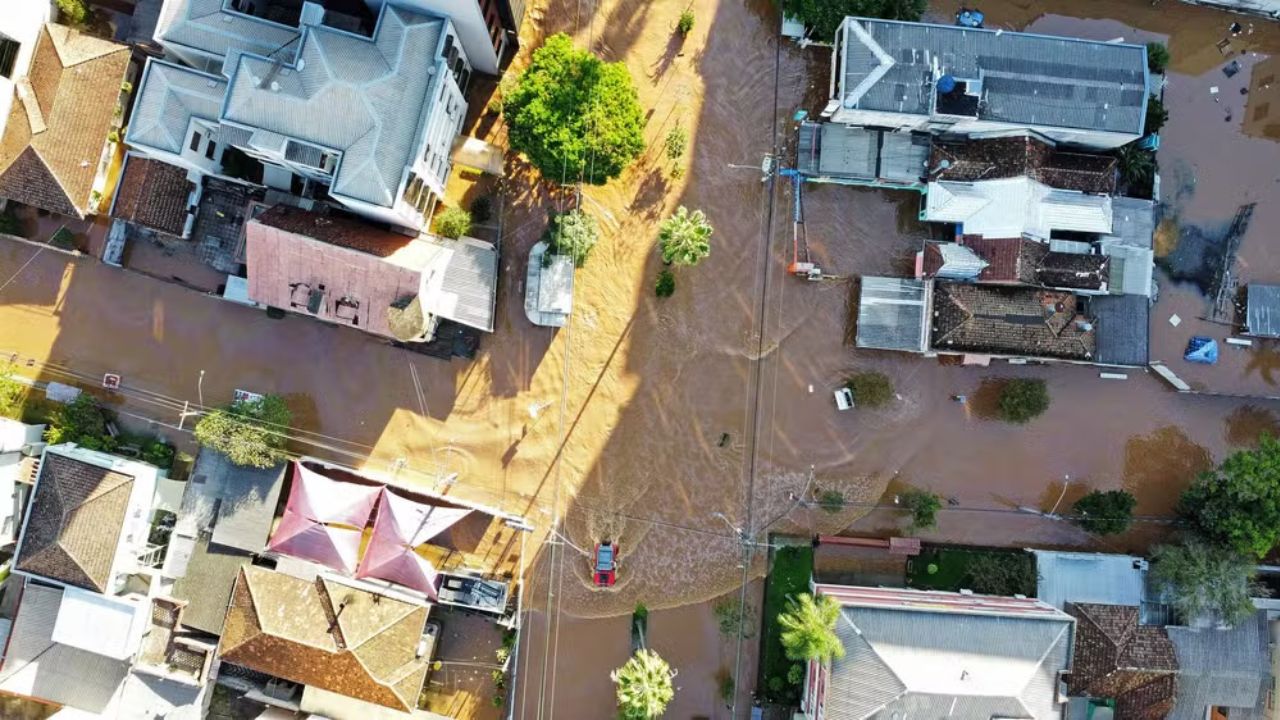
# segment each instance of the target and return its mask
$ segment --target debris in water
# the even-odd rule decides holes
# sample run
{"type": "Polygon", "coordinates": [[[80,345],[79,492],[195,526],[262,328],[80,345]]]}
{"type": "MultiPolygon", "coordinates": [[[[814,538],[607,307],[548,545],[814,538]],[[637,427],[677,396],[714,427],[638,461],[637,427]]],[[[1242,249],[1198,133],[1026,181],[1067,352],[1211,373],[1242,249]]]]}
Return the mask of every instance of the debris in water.
{"type": "Polygon", "coordinates": [[[1174,314],[1169,317],[1169,322],[1173,327],[1177,327],[1181,324],[1182,320],[1178,314],[1174,314]]]}
{"type": "Polygon", "coordinates": [[[718,443],[718,447],[723,448],[729,443],[730,439],[730,433],[722,433],[718,443]]]}
{"type": "Polygon", "coordinates": [[[1230,32],[1234,35],[1238,35],[1242,30],[1242,26],[1237,22],[1233,22],[1229,28],[1230,32]]]}
{"type": "Polygon", "coordinates": [[[1212,95],[1217,95],[1219,91],[1219,87],[1217,86],[1211,86],[1209,89],[1209,93],[1212,95]]]}
{"type": "Polygon", "coordinates": [[[1223,72],[1226,77],[1229,78],[1233,77],[1240,72],[1241,66],[1238,60],[1233,60],[1223,68],[1223,72]]]}

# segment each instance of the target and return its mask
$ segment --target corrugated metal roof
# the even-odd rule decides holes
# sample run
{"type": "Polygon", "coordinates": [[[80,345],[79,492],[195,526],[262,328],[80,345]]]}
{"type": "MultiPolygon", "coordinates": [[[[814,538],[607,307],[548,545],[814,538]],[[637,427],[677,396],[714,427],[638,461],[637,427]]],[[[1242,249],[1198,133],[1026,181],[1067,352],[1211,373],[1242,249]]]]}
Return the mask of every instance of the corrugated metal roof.
{"type": "Polygon", "coordinates": [[[183,151],[188,128],[193,117],[216,123],[227,88],[225,79],[149,57],[126,137],[127,144],[148,148],[152,148],[178,154],[183,151]]]}
{"type": "Polygon", "coordinates": [[[851,127],[833,123],[824,123],[821,128],[821,141],[818,172],[825,175],[838,175],[868,179],[875,179],[877,170],[877,157],[879,153],[880,131],[857,127],[851,127]]]}
{"type": "Polygon", "coordinates": [[[494,325],[494,307],[496,292],[498,259],[496,249],[490,244],[467,238],[452,240],[422,236],[427,241],[441,249],[424,272],[422,303],[427,312],[479,329],[492,332],[494,325]],[[439,281],[429,276],[435,272],[439,281]]]}
{"type": "Polygon", "coordinates": [[[926,314],[928,286],[925,282],[907,279],[876,277],[862,277],[861,285],[856,344],[861,348],[922,352],[926,349],[926,314]]]}
{"type": "Polygon", "coordinates": [[[1280,337],[1280,285],[1271,285],[1255,283],[1249,283],[1246,288],[1247,296],[1246,324],[1248,334],[1263,337],[1280,337]]]}
{"type": "Polygon", "coordinates": [[[224,119],[268,131],[343,153],[330,192],[383,207],[393,206],[406,167],[414,163],[418,130],[427,122],[423,117],[446,109],[429,100],[445,73],[436,70],[441,61],[437,52],[446,21],[419,15],[386,5],[372,40],[322,26],[307,28],[299,54],[300,70],[295,67],[280,70],[266,87],[258,87],[272,71],[271,61],[241,55],[233,71],[224,119]]]}
{"type": "Polygon", "coordinates": [[[1266,611],[1260,611],[1232,629],[1169,627],[1166,631],[1174,645],[1179,665],[1178,698],[1167,720],[1203,720],[1210,706],[1229,707],[1231,719],[1244,718],[1248,720],[1265,716],[1265,698],[1271,677],[1269,641],[1270,633],[1266,611]]]}
{"type": "Polygon", "coordinates": [[[879,176],[884,179],[905,183],[916,183],[926,176],[930,150],[930,141],[928,137],[917,133],[884,133],[882,142],[879,161],[879,176]]]}
{"type": "Polygon", "coordinates": [[[1061,714],[1056,695],[1056,675],[1069,667],[1073,621],[1064,614],[1023,617],[972,614],[920,609],[844,606],[837,633],[845,644],[846,656],[833,661],[825,704],[825,716],[834,720],[862,720],[869,717],[1038,718],[1056,718],[1061,714]]]}
{"type": "Polygon", "coordinates": [[[1095,323],[1096,362],[1103,364],[1139,367],[1149,363],[1150,299],[1140,295],[1111,295],[1091,298],[1089,306],[1090,314],[1095,323]]]}
{"type": "Polygon", "coordinates": [[[1146,50],[1142,46],[1022,33],[850,17],[843,50],[847,60],[841,88],[845,107],[929,116],[933,106],[934,70],[961,80],[980,80],[983,88],[976,115],[983,120],[1031,126],[1035,125],[1140,134],[1144,124],[1147,91],[1146,50]]]}
{"type": "Polygon", "coordinates": [[[1112,198],[1113,222],[1112,230],[1105,240],[1114,240],[1135,248],[1151,250],[1153,246],[1153,237],[1156,225],[1155,216],[1155,203],[1150,200],[1118,196],[1112,198]]]}
{"type": "Polygon", "coordinates": [[[1064,552],[1031,550],[1035,556],[1038,579],[1036,596],[1041,600],[1062,610],[1067,602],[1139,606],[1144,597],[1145,561],[1138,557],[1111,554],[1064,552]]]}

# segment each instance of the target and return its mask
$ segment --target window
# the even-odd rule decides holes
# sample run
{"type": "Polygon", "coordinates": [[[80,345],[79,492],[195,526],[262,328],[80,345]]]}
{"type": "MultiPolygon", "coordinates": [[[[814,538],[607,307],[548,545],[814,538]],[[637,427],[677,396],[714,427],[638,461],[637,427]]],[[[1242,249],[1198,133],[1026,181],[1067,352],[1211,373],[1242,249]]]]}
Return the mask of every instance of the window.
{"type": "Polygon", "coordinates": [[[0,34],[0,76],[7,78],[12,78],[12,73],[20,47],[19,42],[0,34]]]}
{"type": "Polygon", "coordinates": [[[359,326],[359,320],[358,313],[360,305],[359,301],[349,296],[344,296],[337,301],[335,308],[335,316],[340,320],[349,322],[355,326],[359,326]]]}
{"type": "Polygon", "coordinates": [[[203,138],[200,132],[193,132],[189,147],[192,152],[198,152],[203,138]]]}
{"type": "Polygon", "coordinates": [[[207,146],[205,152],[205,156],[209,159],[214,159],[216,151],[217,145],[214,141],[210,141],[207,146]]]}

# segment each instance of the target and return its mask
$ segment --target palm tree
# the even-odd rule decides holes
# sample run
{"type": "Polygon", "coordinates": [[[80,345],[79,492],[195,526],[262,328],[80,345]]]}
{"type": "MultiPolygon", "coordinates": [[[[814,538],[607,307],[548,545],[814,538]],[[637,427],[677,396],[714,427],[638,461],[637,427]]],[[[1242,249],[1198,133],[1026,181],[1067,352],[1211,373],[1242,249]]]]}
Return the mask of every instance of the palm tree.
{"type": "Polygon", "coordinates": [[[709,255],[710,249],[709,241],[714,231],[703,212],[699,210],[689,211],[685,206],[680,206],[675,213],[661,224],[659,232],[659,245],[664,263],[688,266],[693,266],[709,255]]]}
{"type": "Polygon", "coordinates": [[[844,655],[844,646],[834,630],[840,615],[840,607],[830,596],[820,595],[816,598],[806,593],[789,600],[787,610],[778,616],[778,622],[782,627],[781,640],[788,658],[795,660],[818,660],[824,662],[844,655]]]}
{"type": "Polygon", "coordinates": [[[642,648],[620,668],[611,673],[611,678],[617,687],[619,715],[622,720],[650,720],[661,716],[674,695],[672,680],[676,674],[656,652],[642,648]]]}
{"type": "Polygon", "coordinates": [[[1154,153],[1139,147],[1137,143],[1131,143],[1124,146],[1117,151],[1117,155],[1121,177],[1127,185],[1138,187],[1145,186],[1153,180],[1156,169],[1156,163],[1154,153]]]}

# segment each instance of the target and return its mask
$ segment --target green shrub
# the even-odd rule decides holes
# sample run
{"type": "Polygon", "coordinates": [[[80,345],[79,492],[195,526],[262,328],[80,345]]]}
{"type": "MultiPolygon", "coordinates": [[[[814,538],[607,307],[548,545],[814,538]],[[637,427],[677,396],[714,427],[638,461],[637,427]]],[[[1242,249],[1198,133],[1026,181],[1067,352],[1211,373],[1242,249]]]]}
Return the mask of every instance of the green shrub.
{"type": "Polygon", "coordinates": [[[736,601],[730,598],[726,598],[713,607],[720,633],[729,638],[737,638],[740,630],[743,638],[751,638],[754,634],[754,630],[748,617],[752,614],[752,608],[749,604],[744,615],[742,606],[736,601]]]}
{"type": "Polygon", "coordinates": [[[1157,96],[1149,95],[1146,111],[1146,117],[1144,129],[1146,133],[1156,133],[1168,122],[1169,114],[1162,102],[1157,96]]]}
{"type": "Polygon", "coordinates": [[[1166,69],[1170,59],[1169,51],[1163,43],[1155,42],[1147,43],[1148,67],[1152,73],[1163,74],[1166,69]]]}
{"type": "Polygon", "coordinates": [[[74,250],[76,246],[75,236],[73,232],[66,227],[62,226],[52,234],[49,240],[49,244],[60,249],[70,250],[74,250]]]}
{"type": "Polygon", "coordinates": [[[23,408],[23,400],[27,393],[27,386],[16,378],[16,365],[11,361],[6,361],[0,367],[0,417],[21,420],[23,408]]]}
{"type": "Polygon", "coordinates": [[[492,199],[488,196],[480,196],[473,200],[469,208],[472,221],[477,224],[484,224],[492,217],[492,199]]]}
{"type": "Polygon", "coordinates": [[[680,34],[687,36],[694,26],[695,18],[693,11],[687,9],[681,14],[677,24],[677,29],[680,34]]]}
{"type": "Polygon", "coordinates": [[[45,435],[46,440],[51,444],[73,442],[85,447],[102,450],[114,448],[114,441],[109,435],[107,429],[107,418],[93,395],[83,392],[69,403],[61,404],[53,409],[45,435]]]}
{"type": "Polygon", "coordinates": [[[804,679],[804,667],[800,664],[793,664],[789,669],[787,675],[787,681],[790,685],[795,686],[801,685],[804,679]]]}
{"type": "Polygon", "coordinates": [[[718,692],[721,700],[727,704],[731,703],[734,695],[735,687],[735,683],[732,674],[726,671],[722,671],[718,676],[717,680],[718,686],[718,692]]]}
{"type": "Polygon", "coordinates": [[[175,453],[175,448],[171,445],[160,440],[152,440],[145,445],[142,449],[141,458],[143,461],[164,469],[168,469],[172,467],[175,453]]]}
{"type": "Polygon", "coordinates": [[[666,157],[673,162],[683,157],[687,149],[688,139],[688,134],[684,127],[679,124],[675,124],[664,138],[664,146],[666,157]]]}
{"type": "Polygon", "coordinates": [[[839,491],[833,490],[827,490],[822,492],[819,498],[819,506],[824,510],[833,514],[841,512],[844,508],[844,497],[839,491]]]}
{"type": "Polygon", "coordinates": [[[56,0],[61,23],[72,26],[82,26],[87,19],[89,12],[88,3],[84,0],[56,0]]]}
{"type": "Polygon", "coordinates": [[[132,83],[126,80],[122,82],[121,87],[122,92],[127,94],[133,92],[134,87],[132,83]]]}
{"type": "Polygon", "coordinates": [[[899,499],[902,506],[912,513],[910,528],[914,530],[927,529],[936,526],[936,515],[941,506],[940,497],[934,493],[923,490],[910,490],[901,494],[899,499]]]}
{"type": "Polygon", "coordinates": [[[647,620],[649,613],[647,606],[641,602],[638,602],[633,611],[633,617],[638,620],[643,621],[647,620]]]}
{"type": "Polygon", "coordinates": [[[769,690],[776,695],[782,692],[785,688],[786,684],[783,678],[779,676],[773,676],[768,679],[767,684],[769,690]]]}
{"type": "Polygon", "coordinates": [[[444,210],[436,219],[435,224],[436,232],[445,238],[456,239],[468,234],[471,230],[472,218],[470,213],[460,208],[451,207],[444,210]]]}
{"type": "Polygon", "coordinates": [[[1094,490],[1083,497],[1073,505],[1075,515],[1082,516],[1076,519],[1083,528],[1094,534],[1103,535],[1122,533],[1128,529],[1132,522],[1133,511],[1136,505],[1136,498],[1130,493],[1123,490],[1104,491],[1094,490]]]}
{"type": "Polygon", "coordinates": [[[1001,390],[998,402],[999,417],[1008,423],[1024,424],[1045,412],[1049,408],[1050,400],[1045,380],[1028,378],[1008,380],[1001,390]]]}
{"type": "Polygon", "coordinates": [[[968,564],[969,588],[976,593],[1007,596],[1019,594],[1030,595],[1034,594],[1037,583],[1037,575],[1033,556],[1027,553],[999,552],[1001,553],[981,553],[972,558],[968,564]]]}
{"type": "Polygon", "coordinates": [[[548,242],[556,254],[568,256],[573,259],[575,267],[582,267],[591,251],[598,242],[600,235],[599,225],[593,216],[579,209],[575,209],[568,212],[556,214],[552,217],[548,230],[548,242]]]}
{"type": "Polygon", "coordinates": [[[662,298],[670,297],[674,293],[675,287],[675,278],[673,273],[669,270],[662,270],[655,283],[655,293],[657,297],[662,298]]]}
{"type": "Polygon", "coordinates": [[[927,6],[927,0],[782,0],[783,15],[798,19],[812,30],[813,40],[830,41],[836,29],[846,16],[854,16],[898,20],[915,21],[920,19],[927,6]]]}
{"type": "Polygon", "coordinates": [[[893,399],[893,386],[888,377],[882,373],[876,372],[863,372],[850,377],[846,384],[847,388],[853,392],[855,402],[859,407],[876,408],[883,407],[893,399]]]}
{"type": "Polygon", "coordinates": [[[259,400],[235,402],[224,408],[215,409],[199,421],[194,430],[195,439],[202,445],[222,453],[236,465],[264,468],[272,467],[288,459],[285,448],[292,415],[282,397],[268,394],[259,400]]]}

